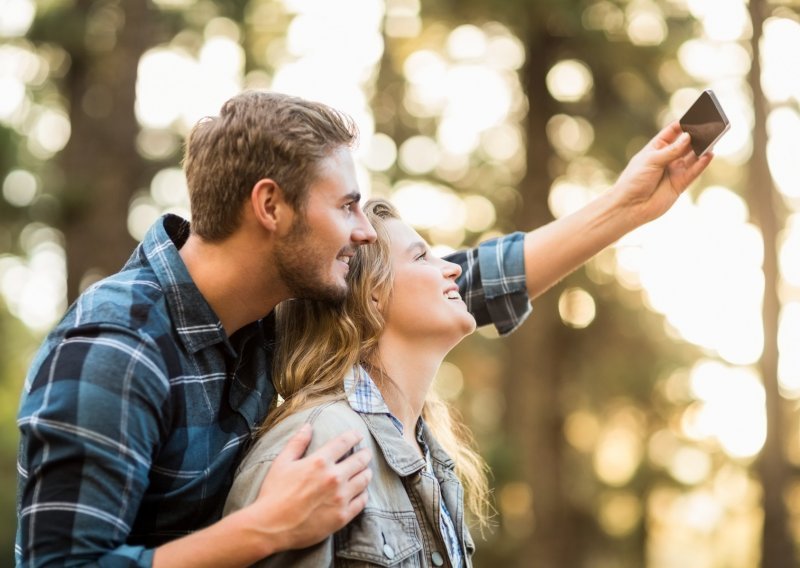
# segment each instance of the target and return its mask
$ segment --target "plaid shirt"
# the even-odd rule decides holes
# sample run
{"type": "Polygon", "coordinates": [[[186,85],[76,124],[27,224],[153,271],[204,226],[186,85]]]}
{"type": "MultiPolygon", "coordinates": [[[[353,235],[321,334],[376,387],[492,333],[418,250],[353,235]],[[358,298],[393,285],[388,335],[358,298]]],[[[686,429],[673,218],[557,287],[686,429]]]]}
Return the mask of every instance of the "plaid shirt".
{"type": "MultiPolygon", "coordinates": [[[[18,419],[21,434],[18,468],[16,563],[27,567],[77,560],[119,566],[150,566],[155,547],[218,521],[236,466],[251,432],[264,419],[275,392],[270,377],[274,322],[270,317],[246,326],[228,338],[220,322],[192,280],[177,251],[189,235],[189,224],[169,214],[154,225],[119,273],[89,288],[73,305],[36,354],[25,383],[18,419]]],[[[463,266],[462,294],[481,325],[495,321],[500,333],[508,333],[526,317],[530,309],[525,290],[521,233],[452,257],[463,266]]]]}
{"type": "MultiPolygon", "coordinates": [[[[356,376],[350,375],[345,377],[343,387],[348,394],[347,399],[352,409],[360,414],[384,414],[388,416],[402,437],[404,430],[402,422],[391,413],[379,389],[365,369],[359,367],[356,376]]],[[[439,498],[440,518],[440,532],[445,543],[453,567],[460,567],[464,565],[463,553],[452,518],[445,504],[444,499],[439,498]]],[[[423,420],[420,416],[417,424],[416,433],[416,439],[424,453],[426,471],[438,482],[433,469],[430,452],[423,436],[423,420]]]]}

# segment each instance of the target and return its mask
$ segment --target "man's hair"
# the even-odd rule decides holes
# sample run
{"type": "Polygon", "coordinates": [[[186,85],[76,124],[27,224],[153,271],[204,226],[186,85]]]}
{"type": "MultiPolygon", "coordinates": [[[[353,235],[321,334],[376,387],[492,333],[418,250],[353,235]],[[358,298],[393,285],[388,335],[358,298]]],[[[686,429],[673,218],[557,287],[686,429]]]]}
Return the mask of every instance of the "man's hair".
{"type": "Polygon", "coordinates": [[[202,119],[193,129],[187,140],[184,163],[190,199],[193,231],[202,238],[211,241],[221,240],[231,235],[239,225],[243,205],[248,199],[255,184],[262,179],[271,179],[279,185],[288,203],[298,212],[302,211],[309,187],[319,174],[319,163],[337,149],[354,145],[358,135],[357,127],[350,117],[326,105],[278,93],[247,91],[231,98],[222,106],[219,116],[202,119]]]}

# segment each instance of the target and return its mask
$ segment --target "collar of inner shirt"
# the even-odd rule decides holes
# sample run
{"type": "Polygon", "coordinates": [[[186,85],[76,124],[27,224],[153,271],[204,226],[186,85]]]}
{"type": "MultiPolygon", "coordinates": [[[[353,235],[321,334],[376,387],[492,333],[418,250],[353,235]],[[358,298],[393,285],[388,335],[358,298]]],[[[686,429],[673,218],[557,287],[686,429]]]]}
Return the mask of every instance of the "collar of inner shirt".
{"type": "MultiPolygon", "coordinates": [[[[362,414],[386,414],[402,436],[404,429],[402,422],[391,413],[379,389],[370,375],[362,366],[356,366],[344,378],[344,389],[347,394],[347,400],[353,410],[362,414]]],[[[428,451],[422,436],[422,419],[420,416],[416,425],[416,438],[426,455],[428,451]]]]}

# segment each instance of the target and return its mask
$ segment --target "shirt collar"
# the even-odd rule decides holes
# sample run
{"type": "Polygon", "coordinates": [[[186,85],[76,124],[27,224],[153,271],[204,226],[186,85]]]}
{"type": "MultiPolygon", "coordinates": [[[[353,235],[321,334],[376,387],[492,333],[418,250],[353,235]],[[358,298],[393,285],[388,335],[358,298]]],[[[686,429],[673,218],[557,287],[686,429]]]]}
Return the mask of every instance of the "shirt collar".
{"type": "Polygon", "coordinates": [[[388,416],[392,422],[397,428],[401,435],[404,430],[402,422],[391,413],[379,389],[367,371],[362,366],[356,366],[344,377],[344,388],[347,395],[347,400],[352,409],[360,414],[376,414],[388,416]]]}
{"type": "Polygon", "coordinates": [[[189,222],[175,215],[166,214],[149,229],[142,242],[142,250],[163,290],[176,333],[188,351],[194,353],[204,348],[222,342],[231,355],[236,355],[229,341],[220,320],[194,283],[178,251],[186,241],[190,233],[189,222]]]}

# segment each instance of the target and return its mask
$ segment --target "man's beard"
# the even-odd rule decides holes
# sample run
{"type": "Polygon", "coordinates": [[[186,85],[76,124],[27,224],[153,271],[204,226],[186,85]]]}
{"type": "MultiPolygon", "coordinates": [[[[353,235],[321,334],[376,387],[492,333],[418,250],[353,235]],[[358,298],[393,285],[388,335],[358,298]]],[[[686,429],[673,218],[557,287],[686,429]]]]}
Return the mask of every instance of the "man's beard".
{"type": "Polygon", "coordinates": [[[281,279],[293,297],[321,301],[339,306],[345,301],[347,293],[347,286],[326,281],[329,276],[330,263],[319,256],[319,251],[315,250],[311,245],[309,237],[310,229],[304,219],[299,218],[295,225],[282,241],[277,244],[275,251],[275,260],[281,279]]]}

